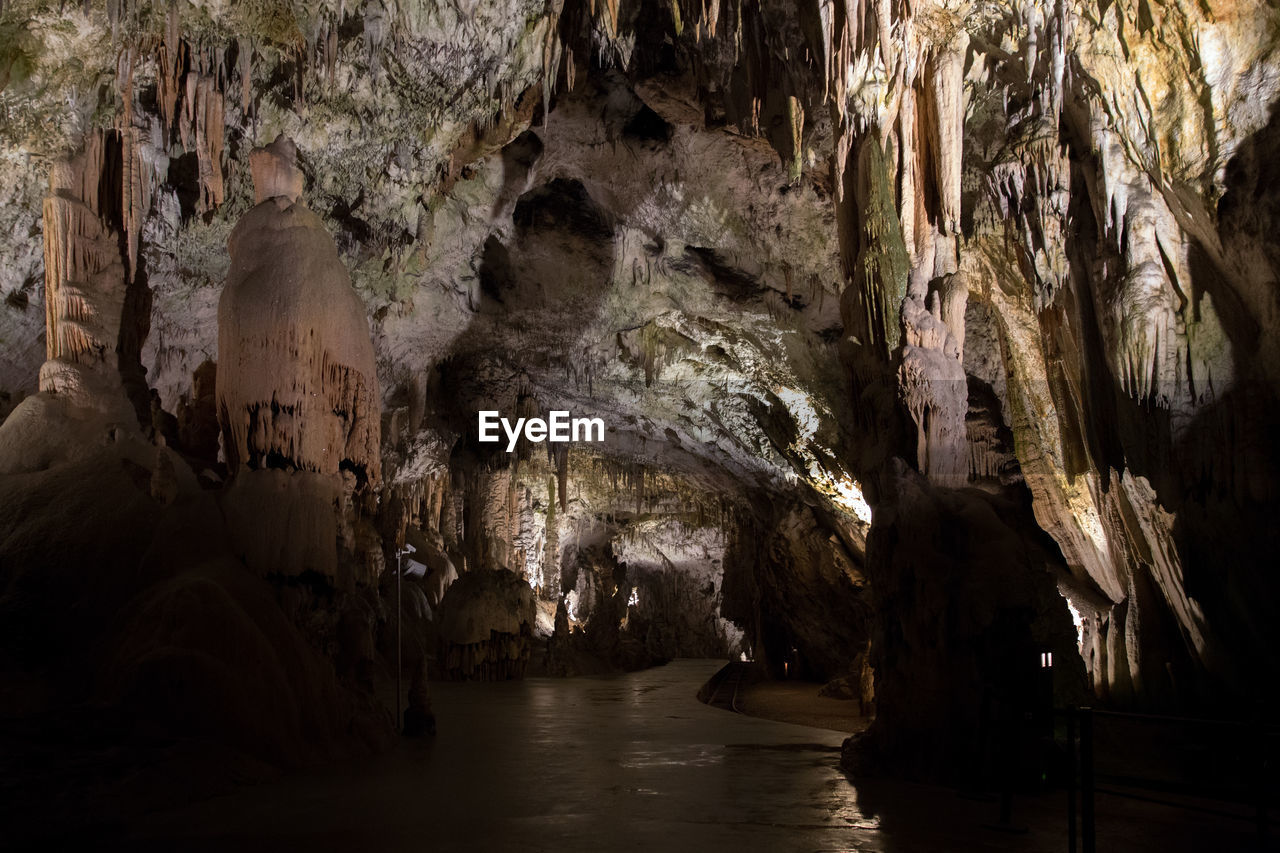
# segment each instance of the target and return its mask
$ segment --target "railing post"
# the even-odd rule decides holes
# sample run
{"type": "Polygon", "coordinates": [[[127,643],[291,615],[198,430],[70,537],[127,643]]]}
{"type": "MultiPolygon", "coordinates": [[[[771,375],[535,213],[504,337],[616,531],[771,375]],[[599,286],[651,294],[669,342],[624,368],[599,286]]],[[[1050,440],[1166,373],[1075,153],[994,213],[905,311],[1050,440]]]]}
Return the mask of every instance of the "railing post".
{"type": "Polygon", "coordinates": [[[1087,707],[1080,709],[1081,815],[1081,837],[1083,853],[1096,853],[1094,797],[1094,719],[1092,709],[1087,707]]]}
{"type": "Polygon", "coordinates": [[[404,719],[401,701],[402,693],[402,629],[401,625],[402,615],[402,548],[398,543],[397,548],[396,592],[396,674],[395,725],[398,733],[403,733],[403,723],[404,719]]]}
{"type": "Polygon", "coordinates": [[[1255,789],[1258,845],[1259,852],[1268,849],[1269,822],[1268,809],[1268,789],[1269,781],[1268,774],[1267,733],[1263,715],[1259,714],[1255,727],[1257,743],[1254,750],[1257,756],[1254,785],[1255,789]]]}
{"type": "Polygon", "coordinates": [[[1077,796],[1076,751],[1077,747],[1076,730],[1077,709],[1073,705],[1066,708],[1067,732],[1067,800],[1068,822],[1068,853],[1077,853],[1077,796]]]}
{"type": "Polygon", "coordinates": [[[998,823],[986,824],[986,828],[1008,833],[1023,834],[1027,832],[1027,827],[1012,824],[1013,796],[1013,789],[1019,767],[1020,747],[1020,739],[1023,726],[1021,713],[1015,712],[1002,728],[1000,736],[1001,748],[1001,771],[999,800],[1000,806],[998,823]]]}

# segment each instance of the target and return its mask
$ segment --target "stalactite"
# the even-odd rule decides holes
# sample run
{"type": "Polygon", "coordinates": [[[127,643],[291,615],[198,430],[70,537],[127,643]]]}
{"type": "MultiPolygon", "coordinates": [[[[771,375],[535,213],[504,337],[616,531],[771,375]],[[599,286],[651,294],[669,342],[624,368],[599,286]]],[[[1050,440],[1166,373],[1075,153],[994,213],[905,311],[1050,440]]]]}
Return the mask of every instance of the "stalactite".
{"type": "Polygon", "coordinates": [[[556,468],[561,510],[567,511],[568,503],[569,447],[560,445],[557,449],[557,463],[556,468]]]}
{"type": "Polygon", "coordinates": [[[469,644],[445,643],[442,652],[444,677],[451,681],[494,681],[517,680],[523,677],[531,656],[531,642],[526,636],[492,632],[489,639],[469,644]]]}
{"type": "Polygon", "coordinates": [[[225,114],[224,96],[219,89],[216,74],[187,74],[188,90],[187,116],[192,128],[190,135],[197,153],[200,188],[200,211],[205,212],[217,209],[225,199],[225,186],[222,171],[222,159],[224,142],[225,114]]]}
{"type": "Polygon", "coordinates": [[[651,387],[654,381],[661,373],[666,349],[662,339],[662,333],[660,327],[652,321],[645,325],[641,331],[642,359],[646,387],[651,387]]]}
{"type": "Polygon", "coordinates": [[[602,0],[598,7],[600,23],[611,40],[618,38],[618,13],[620,0],[602,0]]]}
{"type": "MultiPolygon", "coordinates": [[[[853,279],[841,300],[846,333],[876,354],[881,361],[886,361],[899,342],[896,308],[905,295],[909,269],[891,183],[880,142],[873,133],[861,142],[857,170],[858,190],[856,199],[845,200],[845,214],[857,223],[852,229],[856,256],[852,263],[846,262],[853,279]]],[[[846,259],[850,246],[845,246],[846,259]]]]}
{"type": "Polygon", "coordinates": [[[790,167],[790,178],[794,181],[799,179],[803,170],[804,155],[803,148],[803,132],[805,117],[803,105],[798,98],[793,95],[787,98],[790,134],[793,153],[793,157],[790,167]]]}
{"type": "Polygon", "coordinates": [[[150,210],[152,190],[151,176],[145,175],[133,123],[133,85],[136,56],[136,50],[131,46],[122,50],[118,62],[117,85],[123,108],[123,113],[118,124],[121,146],[121,178],[120,219],[125,238],[128,281],[133,282],[137,272],[142,225],[150,210]]]}
{"type": "MultiPolygon", "coordinates": [[[[547,20],[547,30],[542,49],[542,80],[543,124],[547,124],[551,110],[551,99],[555,89],[562,45],[558,33],[559,11],[553,9],[548,11],[547,20]]],[[[571,80],[568,87],[572,88],[571,80]]]]}
{"type": "Polygon", "coordinates": [[[635,511],[636,515],[640,515],[643,510],[644,486],[645,472],[643,468],[639,468],[639,475],[633,482],[633,489],[635,500],[635,511]]]}
{"type": "Polygon", "coordinates": [[[388,29],[395,29],[388,26],[385,17],[385,12],[381,3],[369,3],[364,5],[364,35],[366,50],[366,57],[375,80],[380,79],[382,74],[383,44],[387,36],[388,29]]]}
{"type": "Polygon", "coordinates": [[[187,57],[187,46],[181,35],[178,5],[171,5],[166,16],[163,40],[157,52],[157,100],[163,126],[164,145],[166,150],[178,118],[178,106],[182,76],[187,57]]]}
{"type": "Polygon", "coordinates": [[[907,297],[902,303],[902,321],[904,344],[898,374],[899,395],[917,428],[917,467],[936,484],[948,486],[962,486],[968,472],[968,453],[965,417],[968,407],[967,385],[958,344],[943,320],[939,292],[929,294],[928,303],[916,297],[907,297]]]}
{"type": "Polygon", "coordinates": [[[919,289],[927,280],[931,270],[923,270],[919,260],[924,248],[921,243],[931,243],[928,238],[929,227],[927,206],[924,196],[925,189],[921,166],[925,159],[916,155],[918,137],[929,133],[933,128],[919,126],[929,122],[929,109],[919,110],[915,89],[908,89],[903,95],[895,125],[899,156],[898,168],[900,192],[898,205],[904,243],[911,257],[912,276],[908,289],[919,289]]]}
{"type": "Polygon", "coordinates": [[[237,73],[240,81],[241,109],[243,116],[248,117],[252,101],[253,81],[253,58],[254,48],[252,42],[245,37],[237,41],[237,73]]]}
{"type": "Polygon", "coordinates": [[[328,27],[324,39],[324,65],[326,81],[330,86],[334,84],[339,51],[338,30],[338,22],[333,22],[328,27]]]}
{"type": "Polygon", "coordinates": [[[183,76],[178,103],[180,113],[178,120],[179,140],[185,152],[193,149],[194,142],[192,138],[196,123],[196,90],[201,75],[198,69],[201,57],[197,56],[190,59],[194,67],[183,76]]]}
{"type": "Polygon", "coordinates": [[[937,117],[937,136],[936,178],[940,199],[939,226],[943,233],[955,234],[959,231],[964,111],[963,72],[965,54],[969,40],[968,35],[960,28],[933,59],[930,76],[934,110],[937,117]]]}

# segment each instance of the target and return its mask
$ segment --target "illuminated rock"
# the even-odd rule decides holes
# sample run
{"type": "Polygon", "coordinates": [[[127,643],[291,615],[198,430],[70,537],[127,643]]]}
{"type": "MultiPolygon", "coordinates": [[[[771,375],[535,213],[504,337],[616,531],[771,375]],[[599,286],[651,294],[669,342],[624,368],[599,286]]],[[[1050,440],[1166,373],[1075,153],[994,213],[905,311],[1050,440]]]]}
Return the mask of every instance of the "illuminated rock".
{"type": "Polygon", "coordinates": [[[118,235],[107,223],[107,214],[117,206],[117,199],[102,197],[105,170],[110,170],[104,135],[97,133],[87,136],[85,150],[75,157],[55,163],[50,172],[50,194],[44,201],[47,359],[40,371],[40,389],[60,396],[77,405],[112,409],[124,415],[117,351],[128,283],[118,235]]]}
{"type": "Polygon", "coordinates": [[[267,157],[255,157],[255,175],[265,184],[259,194],[274,193],[243,216],[228,242],[233,265],[219,303],[219,354],[216,386],[228,464],[233,470],[275,467],[331,474],[350,469],[361,481],[376,485],[380,478],[378,381],[363,303],[351,287],[350,279],[321,220],[295,199],[301,175],[282,152],[292,153],[292,144],[277,140],[267,157]]]}
{"type": "Polygon", "coordinates": [[[254,172],[264,199],[241,218],[229,241],[231,268],[218,306],[219,346],[216,387],[224,450],[233,481],[225,497],[229,521],[241,557],[261,572],[294,575],[313,570],[347,585],[354,580],[369,581],[372,567],[350,576],[339,554],[352,555],[358,547],[352,492],[376,487],[380,479],[380,400],[372,346],[363,306],[321,220],[296,199],[302,183],[291,142],[280,138],[268,149],[254,152],[254,172]]]}

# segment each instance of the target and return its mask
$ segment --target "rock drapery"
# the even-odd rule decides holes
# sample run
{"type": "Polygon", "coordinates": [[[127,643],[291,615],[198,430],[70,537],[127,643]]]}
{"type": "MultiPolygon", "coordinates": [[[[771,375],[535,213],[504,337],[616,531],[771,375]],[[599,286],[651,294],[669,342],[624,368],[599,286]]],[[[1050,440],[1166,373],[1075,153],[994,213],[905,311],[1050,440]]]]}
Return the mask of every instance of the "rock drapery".
{"type": "Polygon", "coordinates": [[[132,153],[121,133],[96,132],[86,138],[84,149],[77,156],[58,161],[50,168],[50,190],[43,207],[46,323],[46,361],[40,370],[39,387],[83,408],[104,408],[107,415],[129,417],[121,377],[122,334],[129,321],[125,314],[133,268],[125,265],[136,259],[136,222],[129,221],[136,203],[132,153]],[[120,251],[122,238],[126,244],[125,252],[120,251]]]}

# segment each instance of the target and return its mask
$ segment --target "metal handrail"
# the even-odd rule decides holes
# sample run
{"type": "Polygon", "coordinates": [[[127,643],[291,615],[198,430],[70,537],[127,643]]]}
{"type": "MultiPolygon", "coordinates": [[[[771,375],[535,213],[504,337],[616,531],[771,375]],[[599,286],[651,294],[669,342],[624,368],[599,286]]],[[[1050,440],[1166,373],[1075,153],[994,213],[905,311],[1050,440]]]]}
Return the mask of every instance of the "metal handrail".
{"type": "MultiPolygon", "coordinates": [[[[1268,731],[1280,732],[1280,724],[1265,725],[1261,726],[1256,722],[1234,719],[1224,719],[1202,718],[1135,712],[1130,712],[1093,708],[1092,713],[1096,716],[1102,716],[1166,722],[1188,723],[1200,725],[1230,727],[1255,728],[1262,728],[1268,731]]],[[[1071,709],[1055,709],[1055,713],[1060,713],[1071,709]]]]}
{"type": "MultiPolygon", "coordinates": [[[[1094,719],[1099,716],[1182,724],[1207,725],[1223,728],[1256,729],[1258,745],[1255,775],[1242,786],[1254,793],[1254,814],[1260,851],[1266,848],[1271,822],[1268,812],[1268,759],[1267,740],[1275,734],[1271,726],[1261,722],[1251,723],[1235,720],[1217,720],[1078,708],[1054,709],[1054,715],[1065,715],[1067,720],[1068,778],[1068,851],[1076,853],[1078,837],[1083,853],[1096,853],[1096,825],[1095,796],[1101,794],[1163,804],[1175,808],[1202,811],[1238,819],[1248,819],[1247,815],[1234,813],[1098,787],[1094,759],[1094,719]],[[1079,762],[1079,831],[1077,835],[1077,754],[1079,762]]],[[[1218,799],[1210,792],[1203,789],[1192,794],[1210,799],[1218,799]]],[[[1222,800],[1247,805],[1239,800],[1222,800]]],[[[1132,780],[1139,783],[1145,781],[1138,777],[1132,780]]]]}

